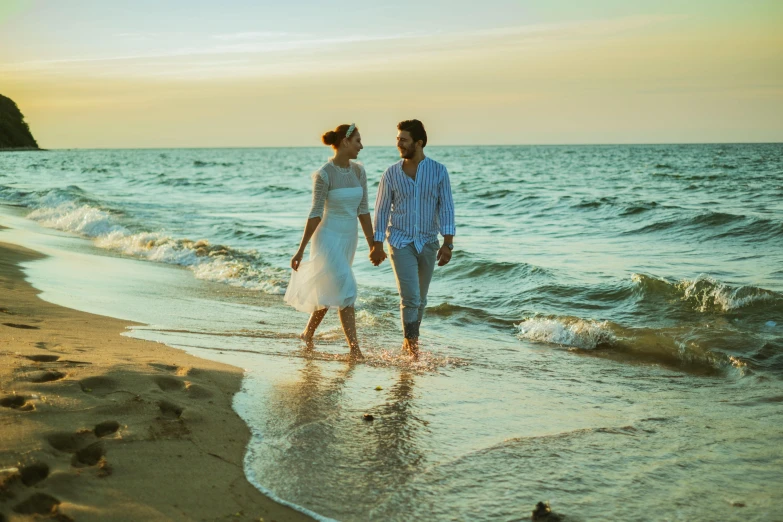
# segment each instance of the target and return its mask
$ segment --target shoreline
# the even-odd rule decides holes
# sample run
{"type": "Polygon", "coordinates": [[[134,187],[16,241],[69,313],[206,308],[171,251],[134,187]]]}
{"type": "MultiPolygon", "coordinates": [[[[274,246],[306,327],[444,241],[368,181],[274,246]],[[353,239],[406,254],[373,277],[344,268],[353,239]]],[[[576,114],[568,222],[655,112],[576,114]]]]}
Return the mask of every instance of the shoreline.
{"type": "Polygon", "coordinates": [[[132,323],[73,310],[43,301],[25,278],[19,264],[44,257],[36,252],[0,241],[0,383],[0,522],[20,520],[32,515],[47,516],[55,520],[274,520],[284,522],[312,519],[265,496],[246,479],[243,462],[251,430],[232,408],[232,398],[241,388],[243,369],[199,358],[165,345],[120,335],[132,323]]]}

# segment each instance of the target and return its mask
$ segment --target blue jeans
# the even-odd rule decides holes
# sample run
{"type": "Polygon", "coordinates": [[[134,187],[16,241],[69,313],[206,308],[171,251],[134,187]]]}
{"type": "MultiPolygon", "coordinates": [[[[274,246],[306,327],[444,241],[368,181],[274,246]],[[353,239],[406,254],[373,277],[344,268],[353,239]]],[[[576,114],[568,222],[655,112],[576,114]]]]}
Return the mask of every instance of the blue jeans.
{"type": "Polygon", "coordinates": [[[417,252],[414,245],[410,244],[403,248],[398,249],[391,246],[390,260],[395,274],[398,289],[401,299],[401,320],[405,339],[417,339],[419,335],[419,329],[427,302],[427,294],[434,270],[439,244],[438,240],[425,245],[421,253],[417,252]]]}

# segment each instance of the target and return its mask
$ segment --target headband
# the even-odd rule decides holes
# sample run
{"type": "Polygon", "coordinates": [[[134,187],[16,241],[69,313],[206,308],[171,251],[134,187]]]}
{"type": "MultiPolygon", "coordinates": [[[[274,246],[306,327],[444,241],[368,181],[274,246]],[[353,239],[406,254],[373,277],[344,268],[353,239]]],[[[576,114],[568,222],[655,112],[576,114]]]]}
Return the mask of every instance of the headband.
{"type": "Polygon", "coordinates": [[[355,123],[351,123],[349,127],[346,132],[345,139],[349,138],[356,128],[355,123]]]}

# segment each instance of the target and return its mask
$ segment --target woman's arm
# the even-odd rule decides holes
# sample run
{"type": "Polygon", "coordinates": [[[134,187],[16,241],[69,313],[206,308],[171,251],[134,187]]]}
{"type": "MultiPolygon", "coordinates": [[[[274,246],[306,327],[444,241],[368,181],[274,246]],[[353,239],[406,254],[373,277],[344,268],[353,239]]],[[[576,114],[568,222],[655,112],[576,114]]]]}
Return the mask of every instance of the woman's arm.
{"type": "Polygon", "coordinates": [[[302,260],[305,249],[315,231],[321,222],[324,211],[325,203],[328,196],[329,186],[328,177],[321,171],[316,171],[313,175],[313,195],[311,208],[300,245],[298,250],[291,260],[291,266],[293,270],[297,271],[302,260]]]}
{"type": "Polygon", "coordinates": [[[296,271],[297,271],[302,260],[305,249],[311,238],[321,221],[321,217],[317,217],[308,218],[298,251],[291,259],[291,268],[296,271]]]}
{"type": "Polygon", "coordinates": [[[368,207],[368,194],[366,170],[363,166],[360,166],[360,172],[359,177],[361,186],[363,191],[363,195],[358,208],[357,215],[370,250],[372,250],[373,244],[373,237],[374,233],[368,207]]]}
{"type": "Polygon", "coordinates": [[[366,240],[369,247],[371,251],[374,244],[372,221],[369,212],[359,215],[358,218],[360,223],[366,240]]]}

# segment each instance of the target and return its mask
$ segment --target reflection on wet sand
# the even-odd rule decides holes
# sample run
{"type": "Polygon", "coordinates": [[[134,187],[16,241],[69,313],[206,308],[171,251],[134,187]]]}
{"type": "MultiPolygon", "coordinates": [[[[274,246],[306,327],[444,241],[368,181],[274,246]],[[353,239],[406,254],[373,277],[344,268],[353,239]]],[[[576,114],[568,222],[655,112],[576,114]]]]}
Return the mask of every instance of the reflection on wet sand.
{"type": "MultiPolygon", "coordinates": [[[[346,402],[346,397],[353,394],[351,378],[357,370],[357,365],[338,365],[305,359],[297,371],[298,379],[278,383],[271,390],[268,407],[269,415],[265,438],[272,450],[264,456],[264,474],[286,475],[282,481],[278,478],[277,494],[293,500],[300,498],[326,498],[337,495],[344,499],[339,512],[322,513],[343,520],[360,519],[370,514],[357,507],[371,505],[381,508],[395,491],[399,491],[421,470],[426,458],[417,441],[427,432],[426,422],[417,416],[414,389],[414,374],[402,370],[396,383],[383,394],[372,390],[374,400],[367,403],[368,407],[360,409],[346,402]],[[346,477],[355,477],[362,482],[361,486],[346,482],[346,477]],[[373,413],[374,421],[363,420],[363,413],[373,413]]],[[[317,500],[320,505],[334,504],[317,500]]]]}

